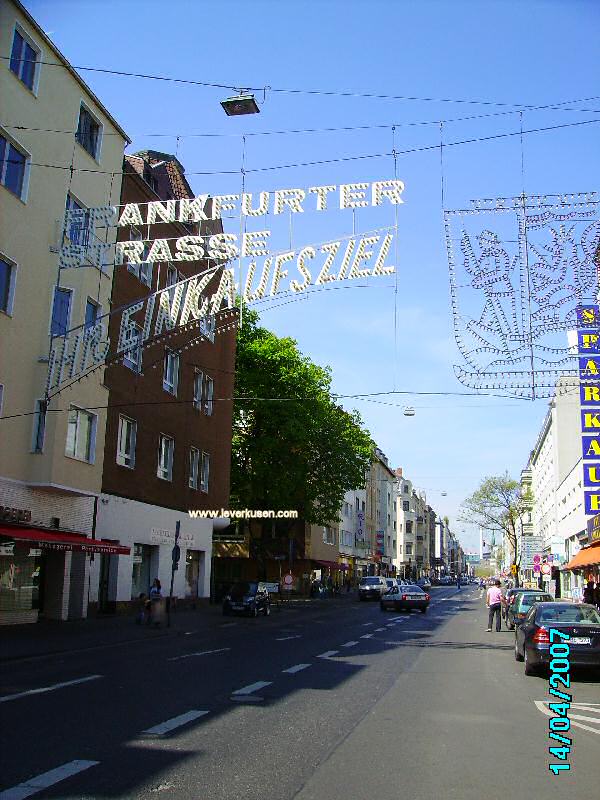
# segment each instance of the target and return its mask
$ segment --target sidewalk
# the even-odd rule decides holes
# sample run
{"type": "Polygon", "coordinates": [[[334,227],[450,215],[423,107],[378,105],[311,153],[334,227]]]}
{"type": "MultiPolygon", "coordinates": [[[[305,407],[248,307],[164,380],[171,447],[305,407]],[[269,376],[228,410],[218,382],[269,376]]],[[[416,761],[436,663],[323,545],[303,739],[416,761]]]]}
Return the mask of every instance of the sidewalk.
{"type": "MultiPolygon", "coordinates": [[[[223,621],[221,603],[205,604],[195,610],[176,610],[171,615],[171,626],[167,627],[166,622],[158,628],[136,624],[134,613],[106,616],[100,615],[81,620],[62,622],[44,619],[32,624],[0,627],[0,664],[27,658],[41,658],[48,655],[94,649],[171,636],[180,636],[193,629],[215,627],[223,621]]],[[[273,603],[272,613],[277,614],[281,611],[331,605],[356,599],[354,592],[340,597],[319,600],[294,597],[284,600],[279,610],[273,603]]]]}

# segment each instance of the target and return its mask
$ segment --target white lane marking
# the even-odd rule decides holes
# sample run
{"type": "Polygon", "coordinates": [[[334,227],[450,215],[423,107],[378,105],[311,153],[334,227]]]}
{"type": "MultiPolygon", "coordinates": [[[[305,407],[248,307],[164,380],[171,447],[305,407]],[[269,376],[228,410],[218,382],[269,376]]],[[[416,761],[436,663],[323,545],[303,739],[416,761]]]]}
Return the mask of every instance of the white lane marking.
{"type": "Polygon", "coordinates": [[[331,657],[339,653],[339,650],[329,650],[317,656],[317,658],[321,658],[326,659],[331,657]]]}
{"type": "Polygon", "coordinates": [[[402,616],[397,616],[389,619],[391,620],[389,621],[394,622],[406,619],[402,616]]]}
{"type": "Polygon", "coordinates": [[[101,762],[88,760],[74,760],[54,769],[41,774],[13,787],[0,792],[0,800],[20,800],[29,797],[74,775],[100,763],[101,762]]]}
{"type": "Polygon", "coordinates": [[[294,674],[303,670],[309,667],[311,665],[309,664],[303,663],[305,664],[298,664],[291,667],[282,671],[283,673],[294,674]]]}
{"type": "Polygon", "coordinates": [[[341,645],[341,646],[346,648],[354,646],[358,644],[358,641],[354,640],[352,640],[350,641],[345,643],[341,645]]]}
{"type": "Polygon", "coordinates": [[[209,713],[207,710],[192,710],[174,718],[172,718],[149,729],[143,731],[144,734],[153,735],[163,735],[175,729],[209,713]]]}
{"type": "Polygon", "coordinates": [[[222,627],[230,627],[235,626],[239,623],[235,622],[229,622],[227,623],[223,623],[219,626],[222,627]]]}
{"type": "Polygon", "coordinates": [[[372,622],[366,622],[368,623],[363,623],[362,625],[363,627],[367,626],[371,626],[375,624],[372,622]]]}
{"type": "Polygon", "coordinates": [[[168,661],[172,661],[184,659],[192,657],[205,655],[224,652],[229,650],[232,648],[226,647],[224,648],[195,652],[174,657],[169,658],[168,661]]]}
{"type": "Polygon", "coordinates": [[[189,636],[187,635],[192,635],[196,632],[194,631],[188,631],[190,632],[185,632],[184,635],[189,636]]]}
{"type": "Polygon", "coordinates": [[[272,684],[272,682],[263,681],[259,681],[241,688],[231,693],[231,696],[245,696],[251,694],[256,691],[272,684]]]}
{"type": "Polygon", "coordinates": [[[288,635],[290,636],[280,637],[275,640],[277,641],[285,641],[295,639],[302,638],[301,635],[288,635]]]}
{"type": "Polygon", "coordinates": [[[46,687],[43,687],[5,696],[0,697],[0,702],[5,702],[17,699],[22,697],[44,693],[52,691],[69,686],[78,684],[102,678],[102,675],[92,675],[86,677],[69,681],[63,682],[46,687]]]}
{"type": "MultiPolygon", "coordinates": [[[[600,717],[589,717],[573,714],[572,710],[581,707],[586,708],[583,704],[572,703],[569,715],[571,721],[571,725],[581,728],[596,734],[600,736],[600,727],[593,727],[574,720],[584,720],[594,722],[597,726],[600,721],[600,717]]],[[[533,701],[536,706],[541,712],[550,717],[553,716],[553,712],[549,708],[549,702],[555,702],[553,701],[533,701]]],[[[595,711],[600,709],[589,709],[595,711]]],[[[560,700],[556,700],[556,702],[560,702],[560,700]]]]}
{"type": "Polygon", "coordinates": [[[359,638],[364,639],[369,639],[373,637],[373,633],[369,633],[364,635],[363,635],[359,638]]]}
{"type": "Polygon", "coordinates": [[[384,627],[389,628],[395,627],[395,623],[389,623],[384,627]]]}
{"type": "Polygon", "coordinates": [[[376,632],[381,632],[385,630],[385,628],[384,627],[380,627],[375,629],[376,632]]]}

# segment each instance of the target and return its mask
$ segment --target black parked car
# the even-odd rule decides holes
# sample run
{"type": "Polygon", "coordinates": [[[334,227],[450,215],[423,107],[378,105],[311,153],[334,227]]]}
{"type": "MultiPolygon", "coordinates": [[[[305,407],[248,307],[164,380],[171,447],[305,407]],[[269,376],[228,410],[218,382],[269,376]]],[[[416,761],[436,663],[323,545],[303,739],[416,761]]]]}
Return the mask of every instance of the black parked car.
{"type": "Polygon", "coordinates": [[[426,613],[430,600],[430,595],[416,585],[395,586],[384,594],[380,601],[380,607],[382,611],[390,609],[398,611],[405,609],[409,610],[413,608],[419,609],[422,613],[426,613]]]}
{"type": "Polygon", "coordinates": [[[587,604],[576,604],[568,602],[545,602],[532,606],[523,623],[517,626],[515,634],[515,660],[525,662],[525,675],[535,675],[541,668],[547,668],[553,656],[550,653],[550,629],[555,628],[571,637],[566,641],[554,636],[554,643],[564,643],[569,645],[568,662],[575,666],[587,666],[600,668],[600,615],[595,607],[587,604]]]}
{"type": "Polygon", "coordinates": [[[238,582],[232,585],[223,602],[223,614],[238,613],[244,614],[255,617],[261,612],[267,617],[270,613],[270,606],[269,595],[264,585],[258,582],[238,582]]]}
{"type": "Polygon", "coordinates": [[[513,630],[516,624],[522,623],[530,609],[535,603],[546,602],[554,602],[553,595],[539,591],[531,590],[520,592],[514,595],[512,601],[506,610],[506,623],[509,630],[513,630]]]}

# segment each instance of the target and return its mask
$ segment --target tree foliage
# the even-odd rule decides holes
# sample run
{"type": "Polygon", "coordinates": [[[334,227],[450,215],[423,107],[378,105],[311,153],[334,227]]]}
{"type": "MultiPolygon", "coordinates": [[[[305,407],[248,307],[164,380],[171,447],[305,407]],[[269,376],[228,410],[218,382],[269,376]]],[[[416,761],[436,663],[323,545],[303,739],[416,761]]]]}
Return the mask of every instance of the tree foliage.
{"type": "Polygon", "coordinates": [[[243,326],[238,333],[232,451],[232,498],[238,506],[257,509],[295,509],[306,522],[325,525],[338,517],[345,492],[363,485],[366,471],[370,466],[374,445],[368,432],[364,429],[358,412],[348,413],[336,404],[331,394],[331,370],[317,365],[301,353],[293,339],[279,337],[259,325],[257,313],[244,310],[243,326]]]}
{"type": "Polygon", "coordinates": [[[523,493],[520,484],[509,476],[508,471],[504,475],[487,477],[483,480],[476,491],[463,501],[460,519],[464,522],[471,523],[488,530],[500,530],[506,535],[511,551],[513,564],[517,567],[520,560],[520,555],[517,550],[517,542],[520,523],[524,515],[531,507],[532,499],[530,494],[523,493]]]}

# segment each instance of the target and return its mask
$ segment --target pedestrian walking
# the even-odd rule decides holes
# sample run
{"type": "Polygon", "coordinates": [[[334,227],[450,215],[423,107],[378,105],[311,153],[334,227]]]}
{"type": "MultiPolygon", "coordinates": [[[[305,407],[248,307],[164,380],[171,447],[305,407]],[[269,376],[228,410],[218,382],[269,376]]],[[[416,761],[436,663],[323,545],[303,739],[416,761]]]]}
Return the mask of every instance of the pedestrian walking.
{"type": "Polygon", "coordinates": [[[583,602],[588,603],[593,605],[595,602],[595,594],[594,585],[593,581],[588,581],[583,593],[583,602]]]}
{"type": "Polygon", "coordinates": [[[461,591],[461,580],[460,576],[458,576],[457,581],[457,591],[461,591]]]}
{"type": "Polygon", "coordinates": [[[501,615],[502,599],[501,584],[500,580],[496,580],[492,586],[487,590],[486,601],[486,605],[489,609],[488,624],[487,632],[491,632],[493,624],[494,616],[496,616],[496,632],[501,632],[501,615]]]}
{"type": "Polygon", "coordinates": [[[161,583],[157,576],[154,580],[149,594],[151,607],[151,613],[148,622],[154,624],[155,627],[159,627],[164,618],[164,607],[161,584],[161,583]]]}

